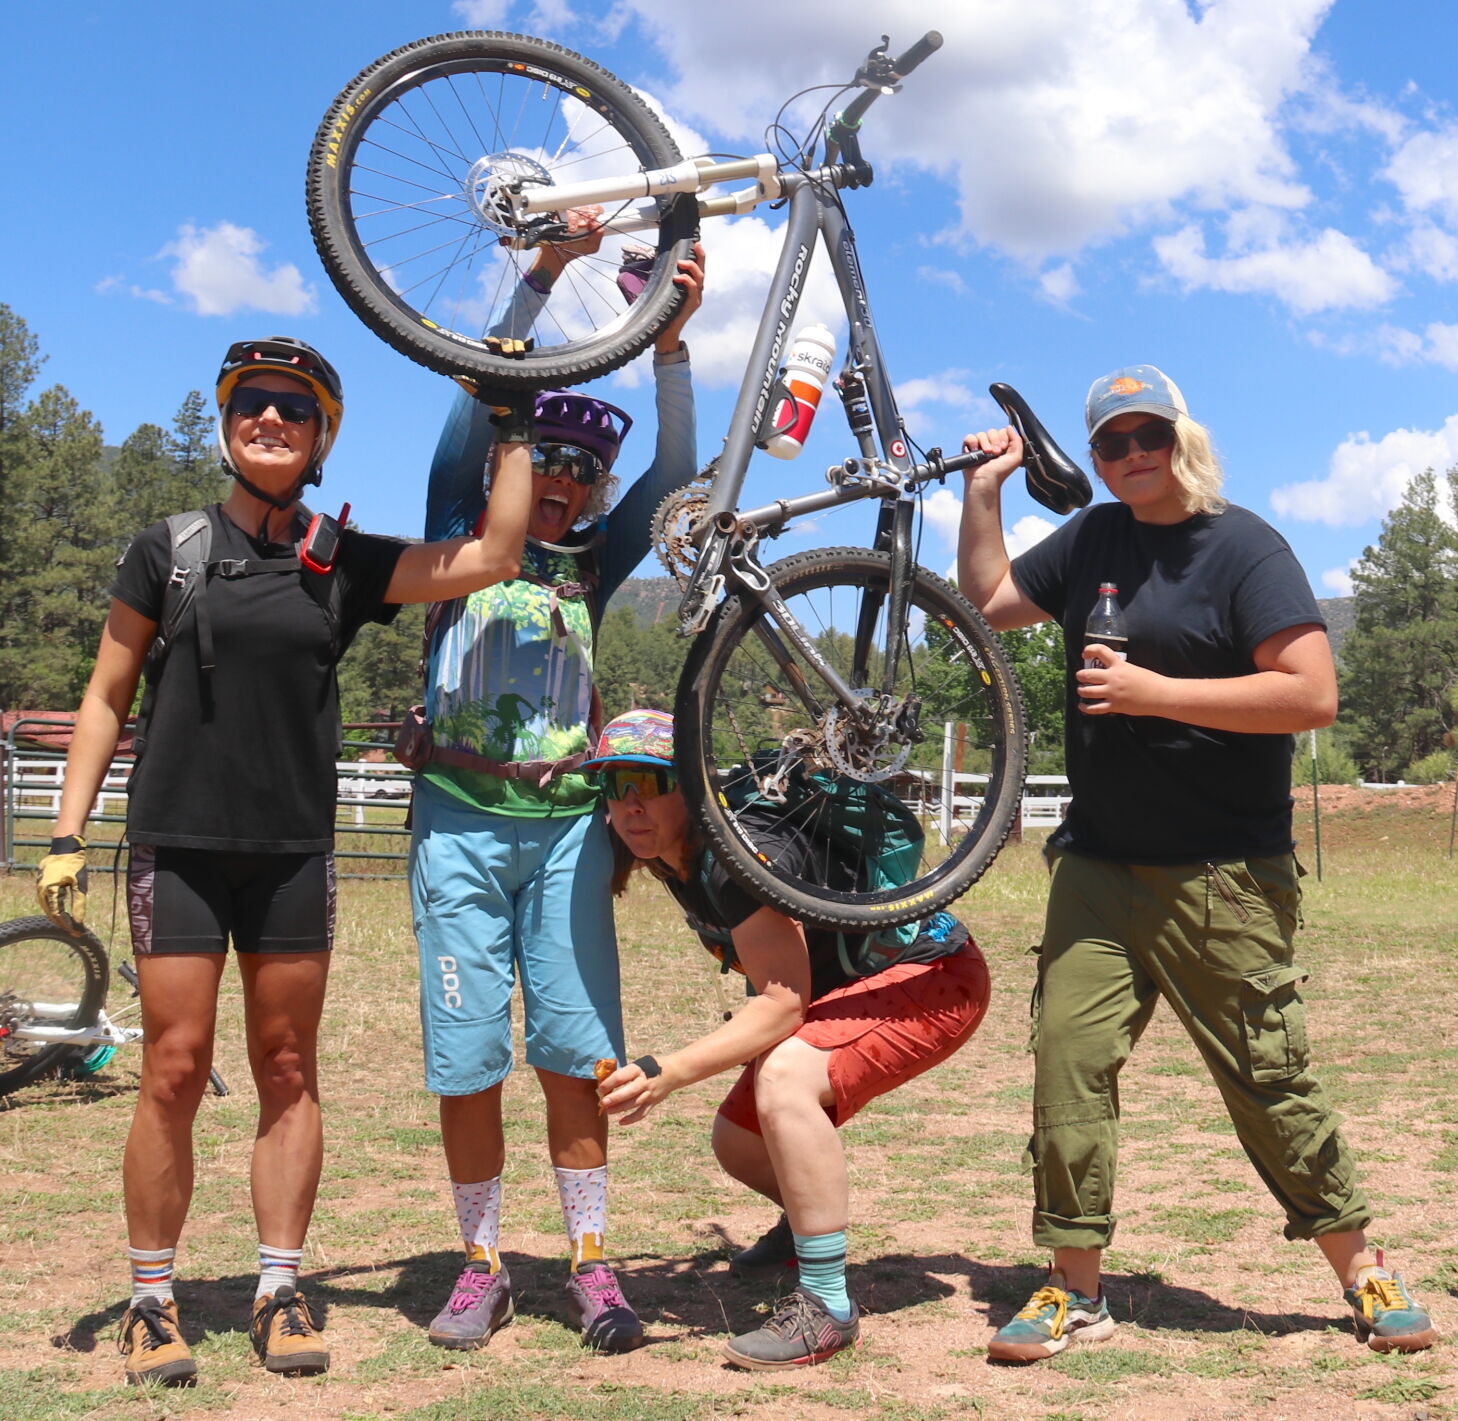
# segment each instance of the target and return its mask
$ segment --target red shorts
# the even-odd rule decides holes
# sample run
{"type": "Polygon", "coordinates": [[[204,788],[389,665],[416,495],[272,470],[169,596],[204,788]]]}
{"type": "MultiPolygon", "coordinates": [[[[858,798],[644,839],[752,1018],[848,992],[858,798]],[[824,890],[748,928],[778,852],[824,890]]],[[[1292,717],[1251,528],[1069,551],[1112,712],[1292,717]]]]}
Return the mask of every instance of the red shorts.
{"type": "MultiPolygon", "coordinates": [[[[979,948],[970,940],[959,953],[928,963],[904,964],[838,988],[812,1004],[795,1037],[830,1054],[828,1073],[835,1100],[825,1111],[838,1128],[874,1098],[892,1090],[943,1061],[970,1038],[986,1012],[990,994],[989,972],[979,948]]],[[[732,1123],[760,1135],[754,1091],[755,1062],[750,1062],[721,1104],[717,1113],[732,1123]]]]}

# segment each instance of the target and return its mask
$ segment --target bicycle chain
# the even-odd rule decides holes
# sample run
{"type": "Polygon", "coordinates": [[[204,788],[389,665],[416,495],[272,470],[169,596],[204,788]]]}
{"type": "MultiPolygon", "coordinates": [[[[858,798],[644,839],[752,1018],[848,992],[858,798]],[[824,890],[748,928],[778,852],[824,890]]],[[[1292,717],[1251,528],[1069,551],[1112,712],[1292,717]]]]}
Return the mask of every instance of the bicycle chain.
{"type": "Polygon", "coordinates": [[[717,456],[687,484],[662,500],[655,511],[651,524],[652,543],[660,562],[681,587],[687,586],[697,561],[698,549],[693,540],[693,533],[707,510],[717,466],[717,456]]]}

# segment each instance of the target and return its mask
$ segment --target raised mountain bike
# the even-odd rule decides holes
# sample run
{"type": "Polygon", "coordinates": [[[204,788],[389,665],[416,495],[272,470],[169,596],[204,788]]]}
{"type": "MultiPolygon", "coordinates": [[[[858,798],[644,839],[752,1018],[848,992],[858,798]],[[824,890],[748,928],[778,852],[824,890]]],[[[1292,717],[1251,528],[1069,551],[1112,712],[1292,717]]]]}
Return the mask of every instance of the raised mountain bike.
{"type": "MultiPolygon", "coordinates": [[[[110,980],[110,964],[105,946],[89,928],[74,937],[40,915],[0,923],[0,1097],[53,1072],[81,1077],[97,1074],[113,1057],[119,1048],[142,1040],[137,976],[130,963],[122,962],[116,970],[133,990],[130,998],[110,1015],[106,1009],[110,980]]],[[[209,1074],[214,1094],[227,1095],[229,1090],[216,1069],[209,1074]]]]}
{"type": "MultiPolygon", "coordinates": [[[[859,139],[864,115],[942,44],[934,32],[894,59],[884,38],[798,141],[751,157],[683,159],[661,121],[632,89],[592,62],[547,41],[490,31],[420,39],[372,63],[338,96],[319,128],[310,154],[306,198],[317,248],[335,286],[369,328],[407,356],[445,375],[502,387],[548,387],[600,377],[641,353],[672,316],[679,296],[672,279],[704,220],[787,203],[782,246],[721,455],[657,512],[659,554],[683,586],[679,630],[693,636],[675,702],[678,775],[693,814],[721,863],[760,900],[810,923],[859,930],[914,922],[961,895],[986,869],[1007,837],[1020,798],[1026,752],[1020,693],[995,635],[953,586],[914,562],[918,499],[927,485],[986,457],[918,450],[897,410],[842,195],[873,182],[859,139]],[[821,245],[831,264],[851,333],[836,385],[855,452],[829,469],[820,488],[743,510],[738,499],[752,456],[797,410],[781,369],[812,260],[821,245]],[[781,804],[806,824],[858,815],[865,831],[909,805],[920,825],[894,874],[872,868],[801,879],[760,851],[742,814],[748,803],[781,804]],[[765,566],[761,547],[794,520],[868,498],[880,503],[870,548],[819,548],[765,566]],[[596,204],[606,236],[596,252],[568,262],[523,329],[518,296],[542,246],[572,240],[569,212],[596,204]],[[957,774],[980,777],[980,803],[949,837],[923,830],[957,774]],[[492,337],[509,318],[522,344],[509,356],[492,337]]],[[[1029,491],[1062,513],[1089,501],[1088,483],[1008,385],[991,391],[1025,439],[1029,491]]]]}

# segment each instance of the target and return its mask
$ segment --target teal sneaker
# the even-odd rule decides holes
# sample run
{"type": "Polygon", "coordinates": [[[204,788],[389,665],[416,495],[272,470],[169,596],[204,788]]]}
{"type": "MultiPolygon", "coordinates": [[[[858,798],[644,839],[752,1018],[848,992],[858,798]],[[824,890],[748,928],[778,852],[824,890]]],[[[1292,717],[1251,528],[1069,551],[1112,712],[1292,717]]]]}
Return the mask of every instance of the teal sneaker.
{"type": "Polygon", "coordinates": [[[1385,1268],[1378,1267],[1360,1271],[1358,1286],[1344,1290],[1344,1298],[1353,1310],[1357,1338],[1373,1350],[1384,1353],[1391,1351],[1410,1352],[1423,1350],[1433,1345],[1438,1335],[1428,1313],[1415,1302],[1399,1275],[1389,1274],[1385,1268]]]}
{"type": "Polygon", "coordinates": [[[988,1347],[988,1358],[1002,1361],[1028,1363],[1054,1356],[1074,1341],[1102,1342],[1112,1336],[1116,1325],[1109,1313],[1105,1298],[1091,1299],[1074,1290],[1065,1290],[1049,1283],[1036,1290],[1025,1307],[994,1336],[988,1347]]]}

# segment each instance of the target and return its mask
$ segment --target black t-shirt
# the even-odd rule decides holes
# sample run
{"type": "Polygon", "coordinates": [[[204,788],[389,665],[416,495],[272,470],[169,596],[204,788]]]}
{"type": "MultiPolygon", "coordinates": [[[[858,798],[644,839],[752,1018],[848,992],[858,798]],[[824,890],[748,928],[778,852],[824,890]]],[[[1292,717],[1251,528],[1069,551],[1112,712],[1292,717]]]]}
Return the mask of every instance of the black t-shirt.
{"type": "Polygon", "coordinates": [[[1170,677],[1212,679],[1252,674],[1254,649],[1275,633],[1302,624],[1325,625],[1307,581],[1287,542],[1257,515],[1232,505],[1219,515],[1196,515],[1172,527],[1139,523],[1122,503],[1091,506],[1013,562],[1012,573],[1019,590],[1063,627],[1067,668],[1065,755],[1074,800],[1053,842],[1093,856],[1154,864],[1287,853],[1292,847],[1290,786],[1293,736],[1203,729],[1160,717],[1086,716],[1079,709],[1074,674],[1082,666],[1083,631],[1101,582],[1115,582],[1128,628],[1130,662],[1170,677]]]}
{"type": "MultiPolygon", "coordinates": [[[[732,932],[764,905],[731,878],[707,850],[693,866],[686,881],[669,878],[663,880],[686,915],[710,927],[732,932]],[[704,870],[707,865],[709,882],[707,892],[704,883],[704,870]]],[[[741,816],[752,830],[756,846],[773,862],[799,877],[808,877],[812,865],[819,863],[825,855],[817,854],[808,836],[771,810],[750,809],[741,816]]],[[[812,975],[811,1000],[815,1002],[863,973],[847,973],[841,959],[839,932],[807,925],[805,935],[812,975]]],[[[895,964],[934,961],[959,949],[968,937],[960,927],[951,937],[922,936],[895,955],[895,964]]],[[[861,940],[856,934],[847,934],[845,944],[851,963],[861,940]]],[[[717,949],[706,941],[712,952],[717,949]]]]}
{"type": "MultiPolygon", "coordinates": [[[[127,835],[136,843],[246,852],[320,852],[333,847],[339,714],[334,655],[326,614],[297,571],[232,578],[209,576],[205,592],[214,646],[211,697],[204,698],[195,616],[185,615],[158,677],[144,752],[131,777],[127,835]]],[[[342,646],[367,621],[389,622],[399,608],[381,601],[405,543],[345,530],[333,575],[339,582],[342,646]]],[[[142,531],[120,561],[111,594],[149,620],[160,621],[173,552],[164,521],[142,531]]],[[[213,528],[209,560],[289,557],[294,548],[259,543],[213,506],[206,510],[213,528]]]]}

